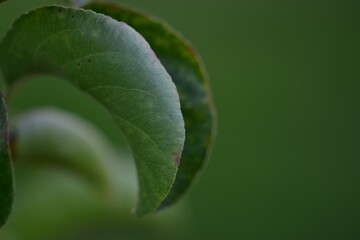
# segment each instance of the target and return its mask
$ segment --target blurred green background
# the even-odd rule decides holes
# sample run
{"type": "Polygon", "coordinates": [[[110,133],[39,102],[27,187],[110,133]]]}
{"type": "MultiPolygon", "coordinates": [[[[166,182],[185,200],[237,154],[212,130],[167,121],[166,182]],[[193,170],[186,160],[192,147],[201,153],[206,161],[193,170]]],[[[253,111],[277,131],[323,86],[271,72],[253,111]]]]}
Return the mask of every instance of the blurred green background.
{"type": "MultiPolygon", "coordinates": [[[[210,0],[125,0],[120,2],[141,8],[165,20],[185,35],[195,46],[203,57],[208,69],[218,113],[218,135],[211,159],[206,170],[187,198],[190,215],[187,225],[179,231],[178,238],[187,239],[360,239],[360,109],[360,2],[355,0],[345,1],[224,0],[220,1],[210,0]]],[[[37,106],[54,106],[74,112],[92,122],[102,130],[115,145],[125,145],[120,133],[98,104],[61,80],[42,77],[25,83],[13,95],[10,102],[10,112],[14,113],[37,106]]],[[[4,35],[14,19],[22,13],[35,7],[56,2],[49,0],[10,0],[0,7],[0,36],[4,35]]]]}

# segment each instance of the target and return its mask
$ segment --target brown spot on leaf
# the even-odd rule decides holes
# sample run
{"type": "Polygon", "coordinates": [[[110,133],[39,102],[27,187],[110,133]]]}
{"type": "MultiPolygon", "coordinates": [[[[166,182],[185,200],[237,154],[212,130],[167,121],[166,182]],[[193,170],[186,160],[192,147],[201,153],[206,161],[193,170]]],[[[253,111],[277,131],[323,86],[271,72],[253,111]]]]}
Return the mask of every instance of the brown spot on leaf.
{"type": "Polygon", "coordinates": [[[181,154],[177,154],[179,155],[176,155],[175,160],[176,166],[179,166],[181,161],[181,154]]]}
{"type": "Polygon", "coordinates": [[[16,144],[17,136],[15,135],[18,135],[14,132],[10,132],[8,138],[10,151],[12,156],[15,156],[16,152],[16,144]]]}

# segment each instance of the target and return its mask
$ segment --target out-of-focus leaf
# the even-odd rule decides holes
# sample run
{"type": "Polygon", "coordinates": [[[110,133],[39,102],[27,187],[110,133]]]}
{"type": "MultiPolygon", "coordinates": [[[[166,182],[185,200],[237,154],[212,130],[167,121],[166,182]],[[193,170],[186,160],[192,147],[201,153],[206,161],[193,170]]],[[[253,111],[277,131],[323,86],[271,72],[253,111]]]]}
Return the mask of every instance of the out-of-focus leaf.
{"type": "Polygon", "coordinates": [[[136,191],[136,183],[134,167],[129,160],[129,155],[114,149],[99,131],[85,120],[79,118],[74,115],[57,109],[47,108],[42,108],[29,111],[16,117],[12,122],[9,132],[12,137],[12,154],[15,164],[17,181],[18,185],[16,206],[7,224],[0,232],[0,239],[52,240],[57,239],[118,239],[125,236],[142,239],[171,239],[181,231],[187,211],[184,205],[147,218],[140,221],[128,211],[133,202],[136,191]],[[99,194],[97,187],[102,191],[106,190],[105,194],[99,194]]]}
{"type": "Polygon", "coordinates": [[[9,152],[8,143],[8,134],[7,113],[6,104],[3,96],[0,91],[0,227],[4,224],[7,219],[12,207],[14,187],[13,186],[12,165],[9,152]]]}
{"type": "Polygon", "coordinates": [[[176,86],[179,93],[182,113],[185,121],[186,131],[186,135],[185,144],[178,173],[172,189],[168,196],[162,204],[162,208],[177,201],[190,187],[204,166],[208,158],[215,136],[215,108],[213,104],[206,71],[200,58],[189,42],[173,29],[159,20],[140,11],[109,3],[100,3],[93,2],[83,7],[107,15],[119,21],[124,21],[140,33],[149,43],[172,78],[176,86]]]}
{"type": "Polygon", "coordinates": [[[0,3],[7,1],[5,0],[0,0],[0,3]]]}
{"type": "Polygon", "coordinates": [[[136,162],[140,189],[136,212],[140,217],[154,211],[168,194],[176,175],[178,162],[182,152],[185,136],[184,124],[180,108],[179,98],[174,84],[164,68],[146,41],[134,30],[125,23],[116,21],[109,17],[86,10],[54,6],[41,8],[24,15],[17,20],[0,44],[0,67],[5,80],[10,89],[23,78],[33,74],[49,74],[59,76],[71,82],[82,91],[88,93],[100,102],[109,112],[125,135],[129,143],[136,162]]]}
{"type": "Polygon", "coordinates": [[[13,159],[19,164],[30,164],[40,166],[44,166],[64,169],[71,172],[84,179],[97,189],[103,193],[108,192],[108,173],[106,169],[111,152],[111,147],[101,134],[94,129],[89,123],[70,114],[59,110],[47,108],[30,111],[16,118],[15,122],[11,124],[10,133],[12,141],[11,143],[13,159]]]}
{"type": "MultiPolygon", "coordinates": [[[[108,158],[113,165],[113,174],[110,180],[113,187],[114,196],[110,198],[105,198],[101,195],[91,186],[76,175],[53,168],[40,168],[35,165],[25,165],[15,159],[16,179],[18,184],[16,204],[7,223],[0,231],[0,240],[68,240],[72,239],[82,240],[95,239],[99,240],[122,239],[174,239],[184,228],[189,220],[187,204],[182,204],[170,211],[164,211],[139,220],[129,210],[133,202],[136,191],[133,187],[129,193],[120,187],[125,183],[118,175],[127,174],[128,168],[123,164],[129,162],[128,155],[120,153],[121,159],[108,158]]],[[[136,181],[133,174],[131,181],[136,181]]]]}

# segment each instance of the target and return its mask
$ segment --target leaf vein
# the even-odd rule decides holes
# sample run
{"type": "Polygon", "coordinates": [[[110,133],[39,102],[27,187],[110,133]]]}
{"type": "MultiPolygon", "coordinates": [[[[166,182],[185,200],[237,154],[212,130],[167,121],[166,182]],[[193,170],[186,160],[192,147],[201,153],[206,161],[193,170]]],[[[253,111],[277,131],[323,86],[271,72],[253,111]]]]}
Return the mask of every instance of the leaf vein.
{"type": "Polygon", "coordinates": [[[145,93],[147,94],[155,97],[156,96],[152,93],[146,90],[135,88],[126,88],[118,86],[106,85],[99,85],[97,86],[91,87],[84,90],[86,92],[92,91],[98,89],[104,88],[117,89],[129,91],[134,91],[138,92],[145,93]]]}
{"type": "Polygon", "coordinates": [[[134,129],[141,133],[142,134],[151,141],[151,142],[163,155],[166,160],[167,156],[165,153],[158,145],[150,136],[149,134],[148,134],[144,131],[132,123],[116,114],[112,113],[113,115],[114,116],[119,119],[119,120],[124,122],[134,129]]]}
{"type": "Polygon", "coordinates": [[[38,53],[42,46],[48,42],[51,39],[61,34],[66,32],[77,31],[85,28],[83,27],[81,28],[76,28],[63,30],[55,33],[51,34],[44,39],[39,44],[35,49],[33,53],[32,64],[34,65],[36,57],[38,53]]]}

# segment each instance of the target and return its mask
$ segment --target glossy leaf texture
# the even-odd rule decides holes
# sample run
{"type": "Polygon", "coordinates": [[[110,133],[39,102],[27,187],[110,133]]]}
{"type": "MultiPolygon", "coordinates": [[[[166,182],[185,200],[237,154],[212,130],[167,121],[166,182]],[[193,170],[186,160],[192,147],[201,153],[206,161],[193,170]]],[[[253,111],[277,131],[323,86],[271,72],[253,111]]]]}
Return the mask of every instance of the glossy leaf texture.
{"type": "Polygon", "coordinates": [[[12,169],[12,165],[9,152],[8,141],[8,129],[7,110],[5,100],[1,92],[0,93],[0,152],[0,228],[4,224],[11,210],[13,200],[14,190],[12,169]]]}
{"type": "Polygon", "coordinates": [[[154,17],[137,10],[110,3],[94,2],[83,7],[107,15],[117,20],[126,22],[143,36],[150,45],[172,78],[177,88],[180,97],[182,113],[185,121],[186,131],[186,137],[185,144],[178,173],[173,188],[163,203],[161,207],[173,204],[181,198],[192,185],[198,175],[206,164],[215,136],[216,115],[213,103],[206,71],[200,58],[189,42],[169,26],[158,19],[154,17]]]}
{"type": "Polygon", "coordinates": [[[37,9],[19,18],[0,44],[0,68],[10,91],[22,79],[32,74],[49,74],[64,78],[72,83],[82,91],[91,95],[106,108],[127,139],[136,162],[139,184],[139,194],[136,213],[141,216],[151,213],[155,210],[167,195],[176,176],[178,161],[182,153],[185,136],[184,123],[180,108],[179,97],[171,78],[159,61],[147,42],[133,29],[123,22],[119,22],[104,15],[81,9],[52,6],[37,9]]]}

